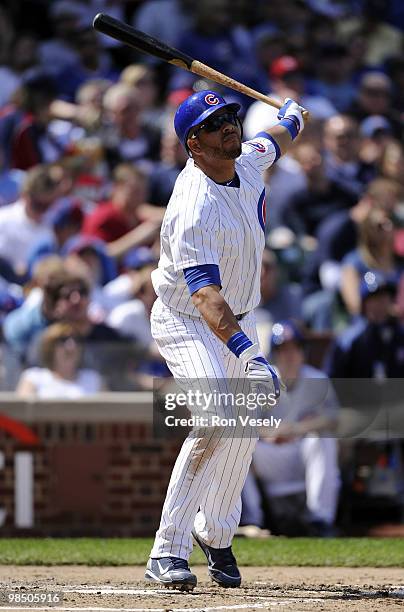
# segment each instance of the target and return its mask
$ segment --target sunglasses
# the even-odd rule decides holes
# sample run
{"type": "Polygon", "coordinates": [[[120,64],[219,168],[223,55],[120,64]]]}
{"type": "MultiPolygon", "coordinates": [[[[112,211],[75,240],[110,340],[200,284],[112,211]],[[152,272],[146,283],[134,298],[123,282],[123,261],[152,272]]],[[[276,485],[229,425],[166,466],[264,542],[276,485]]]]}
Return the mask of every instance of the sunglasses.
{"type": "Polygon", "coordinates": [[[83,338],[79,336],[69,335],[64,335],[66,336],[61,336],[57,339],[57,343],[60,344],[64,344],[69,341],[72,340],[77,344],[81,344],[85,343],[83,338]]]}
{"type": "Polygon", "coordinates": [[[83,286],[79,286],[75,287],[63,288],[58,295],[58,299],[69,299],[73,293],[77,292],[79,293],[81,297],[86,297],[89,295],[89,291],[87,287],[83,286]]]}
{"type": "Polygon", "coordinates": [[[204,130],[208,133],[212,133],[219,130],[225,123],[229,123],[236,126],[238,125],[238,117],[236,113],[227,112],[220,115],[211,117],[204,123],[203,123],[195,130],[191,136],[191,138],[196,138],[199,133],[204,130]]]}

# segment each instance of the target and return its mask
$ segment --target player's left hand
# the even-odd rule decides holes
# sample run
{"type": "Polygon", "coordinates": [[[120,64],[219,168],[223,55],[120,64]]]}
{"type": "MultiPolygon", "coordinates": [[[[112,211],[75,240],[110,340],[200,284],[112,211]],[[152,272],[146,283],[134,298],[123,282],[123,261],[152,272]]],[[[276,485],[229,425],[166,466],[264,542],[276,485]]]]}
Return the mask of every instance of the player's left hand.
{"type": "Polygon", "coordinates": [[[246,377],[250,380],[254,387],[265,387],[269,393],[273,394],[276,398],[280,398],[281,390],[285,388],[275,367],[270,365],[261,352],[260,352],[257,343],[247,349],[239,356],[244,362],[246,377]]]}
{"type": "Polygon", "coordinates": [[[304,128],[304,124],[303,113],[306,109],[290,98],[286,98],[282,107],[279,109],[277,117],[281,120],[284,119],[290,119],[295,122],[298,132],[301,132],[304,128]]]}

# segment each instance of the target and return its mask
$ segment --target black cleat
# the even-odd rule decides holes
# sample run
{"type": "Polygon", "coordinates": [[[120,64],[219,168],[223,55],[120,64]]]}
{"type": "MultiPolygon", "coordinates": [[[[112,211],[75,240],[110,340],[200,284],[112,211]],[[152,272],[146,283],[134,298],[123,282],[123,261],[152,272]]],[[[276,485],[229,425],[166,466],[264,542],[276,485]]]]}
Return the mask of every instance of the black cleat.
{"type": "Polygon", "coordinates": [[[192,591],[195,587],[197,583],[197,577],[190,571],[187,560],[175,557],[164,557],[162,558],[150,558],[147,564],[145,575],[146,580],[157,582],[165,587],[182,591],[192,591]]]}
{"type": "Polygon", "coordinates": [[[217,549],[209,546],[200,539],[193,530],[192,534],[195,540],[201,548],[205,555],[208,561],[208,572],[213,581],[214,581],[222,587],[229,588],[239,587],[241,583],[241,577],[236,560],[232,552],[231,546],[226,548],[217,549]]]}

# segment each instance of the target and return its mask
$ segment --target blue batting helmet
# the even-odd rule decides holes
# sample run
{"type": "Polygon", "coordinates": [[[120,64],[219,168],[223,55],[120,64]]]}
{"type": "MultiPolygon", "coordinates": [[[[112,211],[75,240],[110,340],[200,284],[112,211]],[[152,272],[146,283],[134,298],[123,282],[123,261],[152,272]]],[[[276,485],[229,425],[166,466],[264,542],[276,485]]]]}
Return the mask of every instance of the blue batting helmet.
{"type": "Polygon", "coordinates": [[[193,94],[189,97],[178,107],[174,120],[174,126],[177,135],[182,144],[186,147],[187,138],[191,129],[197,126],[207,119],[213,113],[222,108],[226,108],[231,112],[237,113],[241,107],[238,103],[227,103],[224,98],[216,92],[209,90],[204,90],[193,94]]]}
{"type": "Polygon", "coordinates": [[[271,352],[280,346],[287,342],[292,341],[296,342],[298,344],[302,345],[304,342],[303,334],[302,333],[294,321],[290,320],[286,320],[284,321],[280,321],[274,324],[272,328],[271,345],[271,352]]]}

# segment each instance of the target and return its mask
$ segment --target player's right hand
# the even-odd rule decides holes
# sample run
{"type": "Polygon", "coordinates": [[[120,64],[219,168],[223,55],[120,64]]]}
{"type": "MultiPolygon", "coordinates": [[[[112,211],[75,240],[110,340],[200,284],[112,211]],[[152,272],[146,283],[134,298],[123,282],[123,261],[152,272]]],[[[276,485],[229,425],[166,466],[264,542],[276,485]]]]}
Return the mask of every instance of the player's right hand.
{"type": "Polygon", "coordinates": [[[290,119],[294,121],[299,133],[304,129],[304,121],[303,114],[306,110],[306,109],[290,98],[286,98],[283,105],[279,110],[277,115],[278,119],[290,119]]]}
{"type": "Polygon", "coordinates": [[[275,367],[270,365],[263,355],[259,350],[258,344],[254,344],[244,351],[239,357],[243,360],[246,376],[250,380],[254,387],[265,387],[269,393],[273,394],[276,398],[280,398],[281,389],[285,389],[280,377],[275,367]]]}

